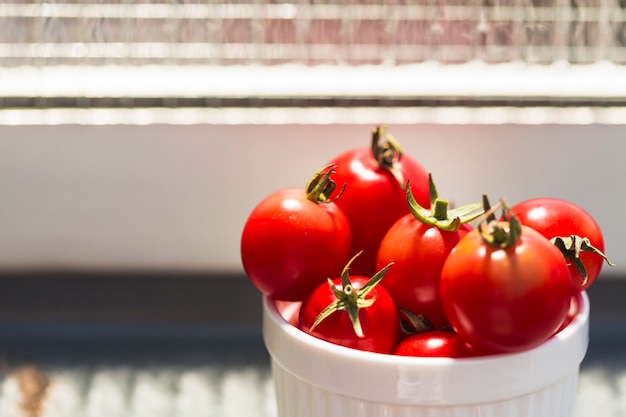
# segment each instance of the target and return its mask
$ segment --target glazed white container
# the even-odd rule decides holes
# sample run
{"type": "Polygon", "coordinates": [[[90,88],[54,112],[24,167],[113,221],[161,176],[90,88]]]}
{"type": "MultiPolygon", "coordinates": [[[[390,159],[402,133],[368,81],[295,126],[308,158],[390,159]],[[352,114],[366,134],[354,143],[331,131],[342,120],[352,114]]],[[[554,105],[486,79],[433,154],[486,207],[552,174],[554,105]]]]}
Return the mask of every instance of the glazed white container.
{"type": "Polygon", "coordinates": [[[589,326],[589,300],[585,293],[578,314],[566,328],[537,348],[519,353],[460,359],[403,357],[359,351],[332,344],[308,335],[292,325],[299,307],[297,303],[275,302],[266,298],[264,302],[263,331],[264,341],[272,359],[272,372],[275,383],[278,417],[570,417],[573,411],[578,381],[579,367],[587,351],[589,326]]]}

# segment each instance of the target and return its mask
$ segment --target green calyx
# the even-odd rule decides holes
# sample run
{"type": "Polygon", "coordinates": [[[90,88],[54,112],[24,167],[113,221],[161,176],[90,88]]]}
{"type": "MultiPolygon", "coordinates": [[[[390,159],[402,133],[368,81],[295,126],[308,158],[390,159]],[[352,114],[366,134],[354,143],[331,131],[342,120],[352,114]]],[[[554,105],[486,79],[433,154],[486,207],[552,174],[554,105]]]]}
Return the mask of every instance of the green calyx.
{"type": "Polygon", "coordinates": [[[561,252],[567,260],[571,262],[575,267],[581,277],[583,286],[587,283],[588,277],[587,271],[583,263],[580,258],[580,253],[585,252],[592,253],[602,257],[610,266],[614,266],[614,265],[603,252],[593,246],[590,242],[588,238],[574,235],[563,237],[555,237],[550,240],[561,252]]]}
{"type": "Polygon", "coordinates": [[[492,246],[504,249],[515,245],[518,241],[522,233],[522,228],[519,222],[503,199],[495,206],[491,207],[487,196],[483,194],[484,221],[480,223],[478,229],[481,236],[485,242],[492,246]],[[495,212],[502,207],[502,216],[501,220],[496,219],[495,212]]]}
{"type": "Polygon", "coordinates": [[[336,298],[337,299],[327,306],[316,318],[311,328],[311,331],[330,315],[338,311],[346,311],[350,319],[356,335],[361,338],[365,336],[359,319],[359,311],[360,309],[369,307],[374,304],[376,298],[365,298],[382,279],[394,262],[391,262],[379,271],[372,277],[360,289],[355,290],[350,280],[349,273],[349,268],[351,264],[362,252],[358,252],[345,266],[341,274],[341,289],[338,289],[329,277],[328,283],[336,298]]]}
{"type": "Polygon", "coordinates": [[[380,167],[389,170],[394,176],[401,187],[404,186],[405,180],[402,172],[397,169],[395,165],[401,160],[403,152],[400,145],[394,137],[386,133],[387,126],[376,126],[372,131],[371,151],[374,158],[378,163],[380,167]],[[386,140],[381,143],[383,136],[386,140]]]}
{"type": "Polygon", "coordinates": [[[410,211],[416,219],[428,225],[431,225],[445,231],[456,231],[462,224],[469,223],[483,214],[482,204],[478,203],[474,204],[470,204],[452,209],[449,208],[449,203],[446,199],[439,198],[438,193],[431,174],[429,174],[429,183],[430,209],[423,208],[418,204],[413,195],[410,188],[410,179],[406,183],[406,200],[410,211]]]}
{"type": "Polygon", "coordinates": [[[336,164],[330,164],[315,173],[308,182],[306,186],[306,195],[309,200],[318,203],[328,203],[333,202],[339,198],[343,193],[346,187],[345,183],[341,190],[335,197],[331,199],[330,196],[336,189],[336,183],[330,178],[335,172],[336,164]]]}

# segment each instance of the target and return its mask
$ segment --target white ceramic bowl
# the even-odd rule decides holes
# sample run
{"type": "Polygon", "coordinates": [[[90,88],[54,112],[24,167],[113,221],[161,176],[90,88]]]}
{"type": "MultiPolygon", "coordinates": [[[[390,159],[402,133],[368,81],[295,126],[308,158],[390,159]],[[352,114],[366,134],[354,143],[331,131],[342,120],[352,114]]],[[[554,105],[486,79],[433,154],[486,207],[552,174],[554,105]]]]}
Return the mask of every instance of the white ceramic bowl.
{"type": "Polygon", "coordinates": [[[264,302],[263,331],[264,341],[272,359],[272,371],[275,384],[279,417],[530,417],[571,417],[575,399],[580,365],[587,351],[589,324],[589,300],[585,293],[578,314],[566,328],[537,348],[519,353],[460,359],[403,357],[359,351],[332,344],[308,335],[292,325],[299,307],[297,303],[274,302],[266,298],[264,302]]]}

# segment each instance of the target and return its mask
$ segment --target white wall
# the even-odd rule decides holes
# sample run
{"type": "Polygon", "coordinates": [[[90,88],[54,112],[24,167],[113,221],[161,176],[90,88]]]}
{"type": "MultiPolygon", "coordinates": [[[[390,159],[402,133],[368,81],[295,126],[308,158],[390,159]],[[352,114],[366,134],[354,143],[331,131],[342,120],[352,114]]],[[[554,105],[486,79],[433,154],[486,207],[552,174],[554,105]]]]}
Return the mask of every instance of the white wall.
{"type": "MultiPolygon", "coordinates": [[[[261,198],[278,188],[303,185],[311,174],[335,155],[354,146],[368,146],[371,125],[159,125],[151,124],[143,126],[89,126],[71,125],[49,126],[0,126],[0,269],[21,268],[134,269],[173,269],[211,271],[239,271],[239,234],[249,212],[261,198]]],[[[390,126],[389,130],[403,144],[406,151],[433,173],[441,195],[461,204],[478,201],[484,191],[494,200],[504,195],[510,203],[536,196],[551,196],[569,199],[583,206],[596,217],[606,236],[607,253],[618,266],[606,272],[626,273],[626,223],[621,216],[626,200],[623,183],[626,173],[623,159],[626,154],[626,126],[578,125],[456,125],[411,124],[390,126]]]]}

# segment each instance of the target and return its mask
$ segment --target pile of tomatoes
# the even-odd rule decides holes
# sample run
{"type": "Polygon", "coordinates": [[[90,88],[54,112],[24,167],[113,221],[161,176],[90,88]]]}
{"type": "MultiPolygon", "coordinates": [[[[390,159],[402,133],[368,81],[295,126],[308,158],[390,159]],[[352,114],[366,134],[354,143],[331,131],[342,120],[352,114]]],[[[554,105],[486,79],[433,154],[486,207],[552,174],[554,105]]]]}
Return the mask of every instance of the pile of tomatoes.
{"type": "Polygon", "coordinates": [[[447,200],[439,197],[433,178],[418,162],[402,152],[398,143],[382,126],[372,130],[371,146],[350,150],[339,155],[313,175],[305,187],[279,190],[266,197],[250,213],[241,235],[241,258],[246,275],[262,294],[277,300],[301,302],[297,326],[302,330],[326,341],[361,350],[397,355],[463,357],[527,350],[541,344],[566,326],[577,313],[582,292],[596,280],[605,261],[603,236],[598,224],[585,210],[571,202],[554,198],[534,198],[509,206],[503,200],[492,206],[486,195],[479,203],[452,208],[447,200]]]}

